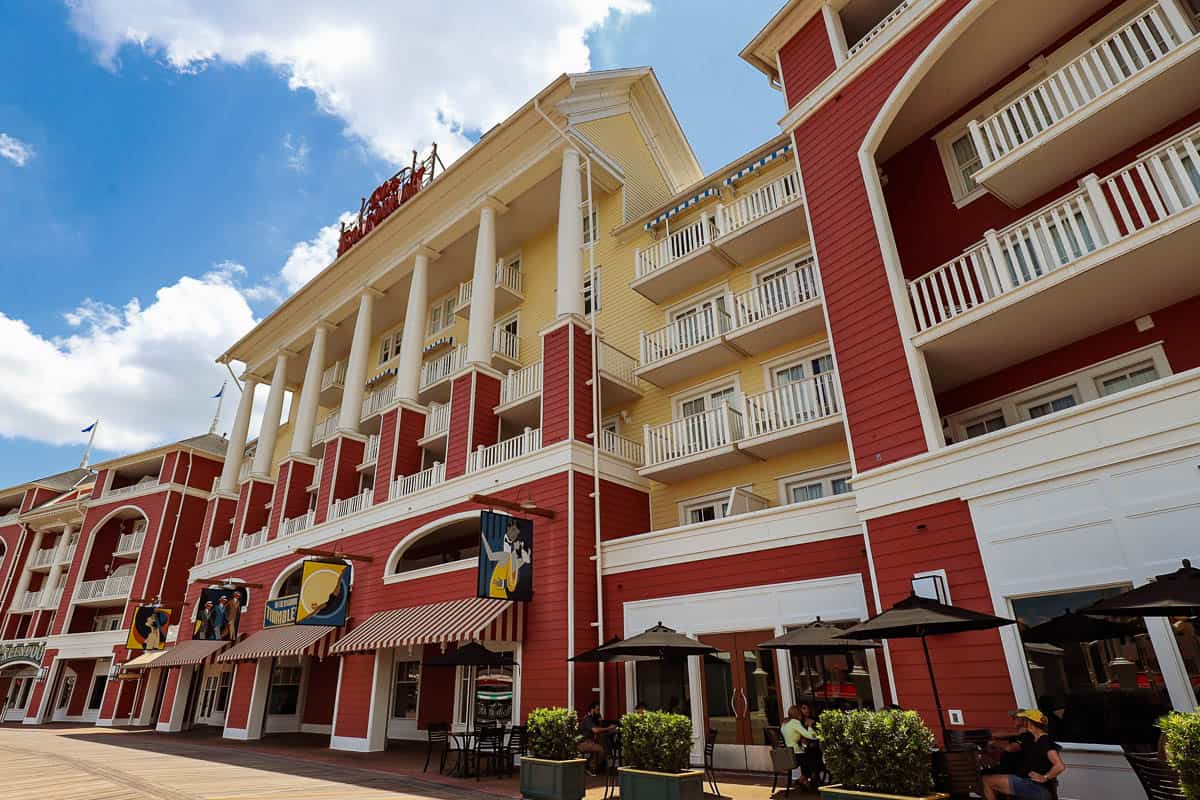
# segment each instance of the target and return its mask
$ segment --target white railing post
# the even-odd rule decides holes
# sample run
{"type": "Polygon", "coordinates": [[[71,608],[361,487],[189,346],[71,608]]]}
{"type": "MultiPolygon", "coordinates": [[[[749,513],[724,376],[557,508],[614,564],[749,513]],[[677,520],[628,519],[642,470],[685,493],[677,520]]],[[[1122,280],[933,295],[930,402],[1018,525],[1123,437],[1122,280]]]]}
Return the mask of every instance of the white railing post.
{"type": "Polygon", "coordinates": [[[1195,36],[1188,21],[1175,0],[1158,0],[1158,6],[1170,25],[1178,43],[1184,42],[1195,36]]]}
{"type": "Polygon", "coordinates": [[[1110,244],[1118,240],[1121,235],[1111,208],[1096,175],[1092,173],[1085,176],[1079,181],[1079,185],[1086,191],[1090,206],[1094,215],[1105,238],[1105,244],[1110,244]]]}
{"type": "Polygon", "coordinates": [[[983,165],[986,166],[994,160],[991,154],[990,149],[985,141],[983,133],[978,122],[971,119],[968,123],[968,130],[977,153],[980,158],[983,165]]]}
{"type": "Polygon", "coordinates": [[[1003,291],[1011,291],[1014,287],[1009,271],[1008,265],[996,231],[989,228],[984,234],[985,241],[989,252],[994,263],[995,271],[1003,291]]]}

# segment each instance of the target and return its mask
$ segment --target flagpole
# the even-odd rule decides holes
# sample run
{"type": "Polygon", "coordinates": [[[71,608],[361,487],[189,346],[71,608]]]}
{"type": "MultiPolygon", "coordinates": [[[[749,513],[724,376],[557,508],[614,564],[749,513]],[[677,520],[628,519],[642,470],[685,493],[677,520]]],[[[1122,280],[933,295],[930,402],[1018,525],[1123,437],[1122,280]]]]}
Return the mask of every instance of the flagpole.
{"type": "Polygon", "coordinates": [[[80,465],[81,470],[87,468],[90,455],[99,422],[98,418],[90,427],[90,434],[88,443],[80,465]]]}
{"type": "Polygon", "coordinates": [[[227,381],[225,381],[216,396],[218,402],[214,416],[210,425],[209,434],[212,435],[216,433],[222,408],[224,395],[224,391],[227,385],[227,381]]]}

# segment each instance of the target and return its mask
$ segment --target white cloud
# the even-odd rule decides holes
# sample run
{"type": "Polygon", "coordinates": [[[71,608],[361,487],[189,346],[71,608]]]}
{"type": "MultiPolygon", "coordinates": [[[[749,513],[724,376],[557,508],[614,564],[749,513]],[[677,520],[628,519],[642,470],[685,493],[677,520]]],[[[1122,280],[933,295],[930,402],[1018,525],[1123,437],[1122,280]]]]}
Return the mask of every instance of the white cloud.
{"type": "Polygon", "coordinates": [[[508,3],[361,0],[349,13],[344,5],[323,0],[262,0],[250,3],[214,3],[203,0],[74,0],[71,4],[71,25],[94,44],[102,61],[116,67],[121,48],[132,44],[162,57],[174,69],[190,73],[216,61],[238,64],[260,57],[284,71],[293,89],[311,89],[321,109],[344,120],[347,133],[365,141],[374,152],[394,163],[407,163],[414,148],[423,152],[434,140],[447,163],[470,145],[463,131],[489,129],[559,73],[588,70],[590,62],[585,35],[614,12],[619,15],[648,11],[649,0],[527,0],[519,10],[508,3]]]}
{"type": "Polygon", "coordinates": [[[323,227],[311,240],[297,243],[280,271],[280,277],[285,288],[290,292],[295,291],[333,262],[336,256],[341,224],[353,222],[356,218],[353,213],[347,212],[340,216],[338,222],[323,227]]]}
{"type": "Polygon", "coordinates": [[[23,167],[35,154],[34,149],[28,144],[6,133],[0,132],[0,157],[8,160],[18,167],[23,167]]]}
{"type": "Polygon", "coordinates": [[[302,137],[293,138],[292,134],[288,133],[284,138],[282,145],[286,155],[287,167],[296,172],[302,173],[307,171],[307,163],[309,152],[307,141],[302,137]]]}
{"type": "MultiPolygon", "coordinates": [[[[133,298],[120,309],[90,300],[64,315],[72,330],[68,336],[53,340],[32,330],[24,321],[0,314],[0,385],[22,389],[0,393],[0,435],[29,438],[55,444],[84,443],[87,438],[78,431],[97,416],[102,420],[95,445],[103,450],[132,451],[206,432],[216,403],[211,397],[229,373],[213,359],[254,325],[254,317],[235,281],[239,273],[237,265],[224,265],[197,278],[186,276],[158,290],[148,306],[133,298]]],[[[224,409],[225,431],[238,394],[230,387],[224,409]]]]}

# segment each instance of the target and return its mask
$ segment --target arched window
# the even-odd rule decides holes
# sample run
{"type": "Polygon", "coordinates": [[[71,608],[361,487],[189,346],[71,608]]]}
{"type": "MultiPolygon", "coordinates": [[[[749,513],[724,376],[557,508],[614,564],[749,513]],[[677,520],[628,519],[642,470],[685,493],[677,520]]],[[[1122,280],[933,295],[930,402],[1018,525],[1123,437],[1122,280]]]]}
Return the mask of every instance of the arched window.
{"type": "Polygon", "coordinates": [[[303,566],[302,564],[295,567],[280,584],[276,597],[282,597],[299,593],[303,571],[303,566]]]}
{"type": "Polygon", "coordinates": [[[473,560],[478,557],[480,542],[480,524],[478,516],[474,514],[471,518],[455,520],[422,535],[402,550],[392,568],[392,575],[406,572],[469,559],[473,560]]]}

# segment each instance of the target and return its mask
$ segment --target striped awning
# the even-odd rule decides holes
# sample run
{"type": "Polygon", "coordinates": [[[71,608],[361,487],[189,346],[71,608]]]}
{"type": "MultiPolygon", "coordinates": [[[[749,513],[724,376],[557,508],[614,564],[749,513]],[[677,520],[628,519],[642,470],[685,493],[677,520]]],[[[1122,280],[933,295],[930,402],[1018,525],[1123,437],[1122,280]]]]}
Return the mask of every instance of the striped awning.
{"type": "Polygon", "coordinates": [[[308,655],[324,657],[329,651],[329,645],[339,629],[334,626],[304,625],[292,625],[266,628],[250,635],[228,651],[218,656],[218,662],[229,662],[255,660],[262,658],[308,655]]]}
{"type": "Polygon", "coordinates": [[[709,197],[716,196],[719,192],[718,187],[710,187],[687,199],[681,203],[665,211],[644,224],[644,229],[648,231],[656,227],[663,221],[695,205],[709,197]]]}
{"type": "Polygon", "coordinates": [[[398,375],[398,368],[393,367],[381,371],[375,374],[365,382],[365,386],[369,387],[386,379],[398,375]]]}
{"type": "Polygon", "coordinates": [[[165,650],[156,650],[146,651],[134,658],[126,662],[123,666],[124,669],[143,669],[152,665],[157,666],[153,663],[165,655],[169,651],[165,650]]]}
{"type": "Polygon", "coordinates": [[[776,159],[788,154],[791,150],[791,144],[788,143],[775,151],[747,165],[733,173],[724,180],[724,185],[731,185],[776,159]]]}
{"type": "Polygon", "coordinates": [[[211,663],[216,655],[232,643],[222,640],[187,640],[178,643],[173,647],[166,650],[163,655],[154,661],[153,668],[172,667],[211,663]]]}
{"type": "Polygon", "coordinates": [[[479,640],[521,641],[523,617],[520,604],[505,600],[485,598],[468,598],[457,600],[377,612],[336,643],[330,651],[335,654],[365,652],[394,647],[479,640]]]}

